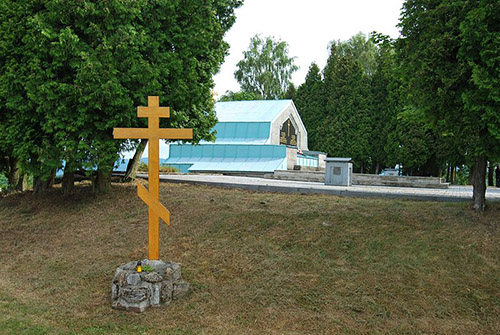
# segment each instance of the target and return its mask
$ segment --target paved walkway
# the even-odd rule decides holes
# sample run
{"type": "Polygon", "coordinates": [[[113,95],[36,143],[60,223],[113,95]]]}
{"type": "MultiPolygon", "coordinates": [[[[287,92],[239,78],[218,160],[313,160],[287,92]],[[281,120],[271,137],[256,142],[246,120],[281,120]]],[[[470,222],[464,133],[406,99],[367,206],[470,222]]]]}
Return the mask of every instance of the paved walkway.
{"type": "MultiPolygon", "coordinates": [[[[372,186],[365,186],[357,185],[349,187],[324,185],[323,183],[282,180],[248,177],[202,174],[180,174],[178,175],[160,175],[160,181],[164,182],[185,183],[233,188],[239,188],[267,192],[302,193],[330,194],[343,196],[366,197],[401,198],[430,201],[445,201],[449,202],[466,201],[471,201],[472,197],[472,186],[452,186],[448,189],[416,188],[402,187],[372,186]]],[[[491,187],[487,189],[486,198],[490,201],[500,201],[500,188],[491,187]]],[[[147,178],[147,174],[138,174],[138,177],[147,178]]]]}

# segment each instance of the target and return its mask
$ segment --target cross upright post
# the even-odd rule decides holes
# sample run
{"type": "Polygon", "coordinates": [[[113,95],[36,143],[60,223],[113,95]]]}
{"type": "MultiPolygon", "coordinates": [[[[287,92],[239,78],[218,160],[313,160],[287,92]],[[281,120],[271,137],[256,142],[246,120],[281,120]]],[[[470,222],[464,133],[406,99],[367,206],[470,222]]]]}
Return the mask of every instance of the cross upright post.
{"type": "Polygon", "coordinates": [[[159,201],[159,139],[193,139],[192,129],[182,129],[160,128],[159,121],[161,117],[170,118],[170,111],[169,107],[159,107],[159,96],[148,96],[148,106],[145,107],[141,106],[137,107],[137,111],[138,117],[148,117],[148,128],[114,128],[113,134],[115,139],[148,139],[148,190],[142,184],[137,183],[138,196],[148,205],[148,260],[159,260],[159,221],[160,217],[167,225],[170,225],[170,213],[159,201]]]}

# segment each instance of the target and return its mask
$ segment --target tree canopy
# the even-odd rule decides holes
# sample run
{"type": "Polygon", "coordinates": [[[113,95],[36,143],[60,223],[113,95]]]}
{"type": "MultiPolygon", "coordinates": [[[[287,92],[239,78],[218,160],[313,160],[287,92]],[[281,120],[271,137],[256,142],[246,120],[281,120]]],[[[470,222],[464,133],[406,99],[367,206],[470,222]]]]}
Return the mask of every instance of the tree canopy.
{"type": "Polygon", "coordinates": [[[250,92],[242,91],[235,92],[231,91],[227,91],[226,93],[219,98],[219,101],[234,101],[255,100],[260,100],[261,98],[258,94],[250,92]]]}
{"type": "Polygon", "coordinates": [[[282,97],[291,84],[291,76],[298,68],[294,63],[295,57],[288,57],[288,44],[283,41],[277,41],[270,37],[262,38],[256,34],[251,40],[248,50],[244,52],[244,58],[237,63],[237,69],[234,74],[243,91],[255,94],[266,100],[271,99],[276,99],[282,97]]]}
{"type": "Polygon", "coordinates": [[[145,126],[144,121],[136,118],[136,106],[145,104],[148,95],[160,95],[162,104],[172,107],[172,117],[164,123],[174,127],[190,127],[195,129],[194,141],[213,139],[212,129],[216,122],[211,91],[214,85],[212,77],[218,70],[229,47],[222,37],[235,21],[233,9],[242,4],[241,0],[180,0],[168,1],[124,0],[99,1],[25,0],[15,1],[7,0],[0,3],[0,147],[3,155],[17,160],[23,169],[42,179],[47,179],[55,168],[61,167],[62,160],[73,169],[96,167],[106,175],[111,170],[120,150],[131,144],[126,141],[115,141],[112,137],[112,127],[145,126]]]}
{"type": "Polygon", "coordinates": [[[397,44],[404,76],[409,88],[409,101],[415,106],[423,111],[435,127],[453,141],[472,169],[474,190],[474,208],[480,210],[485,207],[485,184],[486,162],[488,157],[498,157],[500,148],[500,94],[498,88],[500,79],[500,42],[498,38],[500,31],[500,6],[496,0],[466,1],[453,1],[409,0],[404,3],[400,25],[402,34],[397,44]]]}

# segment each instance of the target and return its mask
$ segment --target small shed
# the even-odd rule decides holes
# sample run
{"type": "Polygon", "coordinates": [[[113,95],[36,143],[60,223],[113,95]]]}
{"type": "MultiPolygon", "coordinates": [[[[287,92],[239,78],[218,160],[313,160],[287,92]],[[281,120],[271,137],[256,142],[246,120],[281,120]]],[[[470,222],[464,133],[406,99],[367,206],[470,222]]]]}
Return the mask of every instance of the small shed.
{"type": "Polygon", "coordinates": [[[338,158],[325,158],[326,167],[326,171],[325,182],[326,185],[345,186],[352,186],[352,174],[353,166],[351,158],[338,158]]]}

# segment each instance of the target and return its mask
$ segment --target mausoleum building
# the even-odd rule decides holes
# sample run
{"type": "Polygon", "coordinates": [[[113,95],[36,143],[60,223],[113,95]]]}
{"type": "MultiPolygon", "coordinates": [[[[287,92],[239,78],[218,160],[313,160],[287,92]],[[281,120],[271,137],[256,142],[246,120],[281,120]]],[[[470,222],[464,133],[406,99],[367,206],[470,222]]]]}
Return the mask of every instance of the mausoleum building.
{"type": "Polygon", "coordinates": [[[243,101],[221,102],[216,103],[215,108],[218,121],[214,129],[216,133],[216,142],[202,142],[198,145],[175,143],[169,145],[169,158],[162,163],[175,167],[181,172],[264,173],[297,168],[297,166],[324,167],[324,160],[325,156],[320,153],[308,151],[307,140],[307,131],[292,100],[261,100],[257,101],[243,101]]]}

